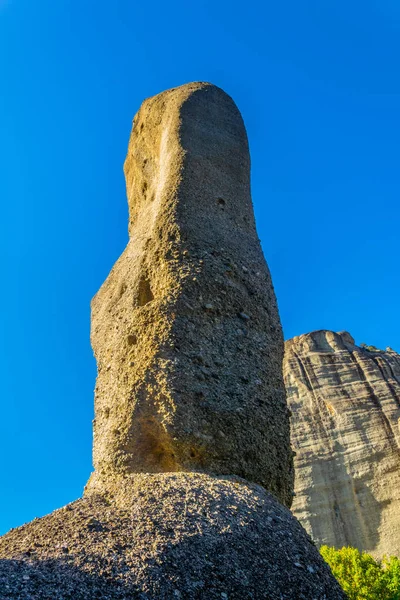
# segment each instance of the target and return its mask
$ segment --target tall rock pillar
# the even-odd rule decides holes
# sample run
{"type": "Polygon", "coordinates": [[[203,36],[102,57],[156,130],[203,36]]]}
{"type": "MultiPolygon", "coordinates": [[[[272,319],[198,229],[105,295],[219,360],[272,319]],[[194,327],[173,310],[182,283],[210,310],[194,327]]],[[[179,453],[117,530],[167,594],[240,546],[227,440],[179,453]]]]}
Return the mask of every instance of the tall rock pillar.
{"type": "Polygon", "coordinates": [[[290,506],[293,488],[292,453],[289,440],[289,421],[282,375],[283,337],[271,279],[256,232],[250,190],[250,161],[246,132],[241,115],[231,98],[219,88],[206,83],[193,83],[167,91],[144,101],[134,120],[125,166],[129,213],[129,243],[92,302],[92,344],[98,365],[95,401],[94,450],[95,479],[104,480],[114,474],[144,472],[199,471],[218,474],[235,474],[262,485],[284,503],[290,506]]]}
{"type": "Polygon", "coordinates": [[[321,599],[344,600],[344,594],[309,537],[287,507],[292,499],[292,456],[282,374],[283,339],[271,281],[256,234],[249,187],[249,157],[245,128],[234,102],[221,90],[209,84],[195,83],[176,88],[145,101],[135,119],[125,167],[130,213],[130,242],[93,301],[92,342],[98,363],[95,405],[94,444],[94,470],[83,498],[0,538],[0,581],[9,599],[72,598],[80,600],[140,598],[151,600],[202,598],[209,600],[321,599]]]}

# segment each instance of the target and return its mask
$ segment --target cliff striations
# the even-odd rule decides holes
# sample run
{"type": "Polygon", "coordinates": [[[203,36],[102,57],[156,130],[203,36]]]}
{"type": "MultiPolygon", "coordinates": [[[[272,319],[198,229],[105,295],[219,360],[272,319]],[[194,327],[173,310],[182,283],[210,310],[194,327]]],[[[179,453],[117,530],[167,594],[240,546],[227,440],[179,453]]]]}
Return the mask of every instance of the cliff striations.
{"type": "Polygon", "coordinates": [[[295,453],[295,498],[292,510],[316,542],[335,546],[352,545],[380,557],[384,554],[400,555],[400,356],[389,348],[384,352],[370,346],[357,347],[352,337],[346,332],[317,331],[290,339],[285,346],[284,373],[288,402],[291,411],[292,443],[295,453]]]}
{"type": "Polygon", "coordinates": [[[289,437],[289,419],[282,373],[283,338],[272,284],[256,232],[249,187],[250,165],[246,133],[239,111],[229,96],[211,84],[195,83],[172,89],[144,102],[134,121],[125,169],[130,215],[130,242],[92,302],[92,343],[98,363],[95,403],[94,444],[94,470],[82,499],[0,538],[0,580],[2,599],[19,600],[128,600],[342,600],[345,596],[305,531],[289,510],[293,495],[293,463],[289,437]]]}

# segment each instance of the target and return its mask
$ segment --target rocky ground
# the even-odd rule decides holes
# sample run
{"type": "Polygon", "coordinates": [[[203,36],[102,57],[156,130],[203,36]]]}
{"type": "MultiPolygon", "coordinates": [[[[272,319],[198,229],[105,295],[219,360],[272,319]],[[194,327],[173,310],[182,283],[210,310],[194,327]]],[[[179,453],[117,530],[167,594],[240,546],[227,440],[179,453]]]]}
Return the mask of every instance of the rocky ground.
{"type": "Polygon", "coordinates": [[[93,493],[54,512],[8,533],[0,539],[0,600],[94,600],[233,599],[309,600],[340,599],[344,596],[304,530],[287,510],[260,487],[235,478],[220,478],[199,474],[145,474],[132,477],[120,485],[120,497],[112,499],[93,493]]]}

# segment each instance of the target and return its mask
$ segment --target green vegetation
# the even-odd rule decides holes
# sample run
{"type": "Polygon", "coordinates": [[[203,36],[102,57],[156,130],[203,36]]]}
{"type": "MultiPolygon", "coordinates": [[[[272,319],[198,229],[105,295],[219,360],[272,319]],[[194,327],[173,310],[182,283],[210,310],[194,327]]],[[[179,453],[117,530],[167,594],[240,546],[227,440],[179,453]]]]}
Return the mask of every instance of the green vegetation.
{"type": "Polygon", "coordinates": [[[370,555],[351,547],[344,547],[338,550],[327,546],[321,546],[320,552],[325,561],[330,565],[333,574],[338,581],[350,600],[400,600],[400,560],[396,557],[384,557],[382,561],[377,561],[370,555]]]}
{"type": "Polygon", "coordinates": [[[372,352],[383,352],[383,351],[375,346],[371,345],[368,345],[364,343],[361,343],[360,346],[362,348],[365,350],[372,352]]]}

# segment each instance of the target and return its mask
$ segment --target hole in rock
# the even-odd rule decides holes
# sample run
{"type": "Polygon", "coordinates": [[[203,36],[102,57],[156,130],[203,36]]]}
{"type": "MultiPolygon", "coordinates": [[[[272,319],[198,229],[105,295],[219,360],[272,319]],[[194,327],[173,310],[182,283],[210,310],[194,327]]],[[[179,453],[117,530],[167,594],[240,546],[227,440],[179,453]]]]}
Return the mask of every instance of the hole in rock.
{"type": "Polygon", "coordinates": [[[139,282],[138,299],[138,305],[143,306],[152,301],[154,298],[153,294],[151,290],[150,283],[148,279],[144,277],[142,277],[139,282]]]}
{"type": "Polygon", "coordinates": [[[124,283],[122,283],[119,288],[119,294],[118,292],[119,300],[122,297],[125,292],[127,288],[127,285],[124,283]]]}
{"type": "Polygon", "coordinates": [[[226,203],[224,199],[222,198],[218,198],[217,201],[219,206],[224,207],[226,203]]]}
{"type": "Polygon", "coordinates": [[[137,336],[134,334],[129,334],[127,338],[128,345],[135,345],[137,342],[137,336]]]}

